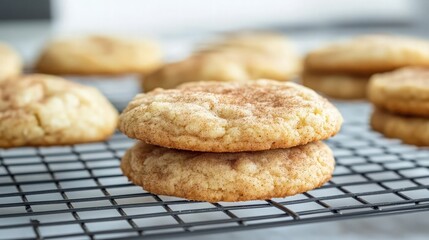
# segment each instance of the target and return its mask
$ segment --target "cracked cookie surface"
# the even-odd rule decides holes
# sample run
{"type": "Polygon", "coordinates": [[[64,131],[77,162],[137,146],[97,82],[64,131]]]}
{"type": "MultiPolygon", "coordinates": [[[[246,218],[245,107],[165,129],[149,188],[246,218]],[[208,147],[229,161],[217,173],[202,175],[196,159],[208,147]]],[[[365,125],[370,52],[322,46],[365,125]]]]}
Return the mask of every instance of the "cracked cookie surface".
{"type": "Polygon", "coordinates": [[[116,127],[118,114],[114,108],[102,94],[94,88],[81,85],[67,81],[59,77],[39,74],[35,74],[22,77],[13,81],[0,83],[0,147],[5,148],[23,146],[38,146],[61,145],[100,141],[109,137],[114,131],[116,127]]]}
{"type": "Polygon", "coordinates": [[[222,201],[242,201],[283,197],[298,194],[321,186],[331,178],[335,163],[333,155],[328,146],[321,142],[316,142],[287,149],[279,149],[253,152],[231,153],[207,153],[177,150],[154,146],[139,142],[127,151],[122,159],[121,166],[123,173],[134,183],[141,186],[146,190],[152,193],[186,198],[192,200],[215,202],[222,201]]]}
{"type": "Polygon", "coordinates": [[[249,81],[261,78],[265,78],[282,81],[287,81],[297,76],[301,70],[302,63],[291,42],[283,36],[275,34],[252,34],[242,34],[232,35],[221,40],[205,44],[196,52],[188,58],[178,62],[167,64],[143,79],[142,85],[145,92],[150,91],[158,87],[163,88],[173,88],[183,83],[198,81],[209,81],[232,82],[249,81]]]}
{"type": "Polygon", "coordinates": [[[281,148],[287,148],[331,137],[339,131],[343,120],[341,115],[336,108],[325,99],[312,90],[294,83],[268,80],[258,80],[239,83],[201,82],[184,84],[175,89],[157,89],[151,92],[137,95],[122,113],[119,120],[119,129],[129,137],[141,140],[147,143],[166,147],[193,151],[226,152],[254,151],[281,148]]]}

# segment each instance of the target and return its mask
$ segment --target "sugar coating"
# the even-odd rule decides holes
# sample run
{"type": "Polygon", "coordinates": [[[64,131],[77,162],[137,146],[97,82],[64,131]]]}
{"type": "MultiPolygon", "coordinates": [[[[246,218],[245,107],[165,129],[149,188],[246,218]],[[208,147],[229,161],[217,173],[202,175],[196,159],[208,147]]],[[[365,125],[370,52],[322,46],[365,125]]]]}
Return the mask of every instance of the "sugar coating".
{"type": "Polygon", "coordinates": [[[343,119],[337,109],[326,100],[310,89],[293,83],[268,80],[259,80],[240,83],[198,82],[181,85],[178,89],[157,89],[151,92],[137,95],[122,113],[119,120],[119,129],[128,136],[148,143],[165,147],[194,151],[229,152],[250,151],[292,147],[327,138],[336,134],[340,129],[343,119]]]}
{"type": "Polygon", "coordinates": [[[197,81],[209,81],[236,82],[254,80],[261,78],[266,78],[283,81],[289,80],[296,76],[301,71],[301,60],[295,51],[293,46],[288,39],[280,35],[272,34],[256,34],[242,34],[229,36],[218,41],[207,43],[191,56],[181,61],[164,65],[164,66],[150,75],[143,78],[143,89],[147,92],[152,90],[158,87],[163,88],[173,88],[183,83],[197,81]]]}
{"type": "Polygon", "coordinates": [[[384,134],[386,136],[392,138],[396,138],[400,139],[404,142],[410,144],[421,146],[429,146],[429,119],[423,117],[403,116],[390,113],[381,109],[375,109],[371,117],[371,125],[373,129],[384,134]]]}
{"type": "Polygon", "coordinates": [[[51,74],[72,75],[112,75],[132,73],[148,73],[159,67],[162,62],[162,56],[160,48],[157,43],[146,39],[135,39],[96,35],[91,35],[86,37],[66,38],[55,39],[49,42],[41,54],[37,62],[35,67],[38,72],[51,74]]]}
{"type": "Polygon", "coordinates": [[[192,200],[215,202],[222,201],[242,201],[283,197],[298,194],[321,186],[331,178],[335,163],[333,155],[328,146],[321,142],[316,142],[288,149],[281,149],[253,152],[231,153],[206,153],[177,150],[159,147],[138,142],[135,146],[128,150],[122,160],[121,167],[125,175],[134,183],[141,186],[146,190],[152,193],[186,198],[192,200]]]}
{"type": "Polygon", "coordinates": [[[364,76],[349,74],[334,73],[326,74],[305,72],[302,76],[302,81],[303,85],[312,89],[320,93],[330,97],[341,99],[362,99],[366,97],[366,93],[369,76],[364,76]]]}
{"type": "Polygon", "coordinates": [[[17,52],[7,45],[2,43],[0,43],[0,82],[14,78],[21,74],[22,70],[22,61],[20,57],[17,52]]]}
{"type": "Polygon", "coordinates": [[[429,70],[424,68],[412,67],[408,67],[391,72],[374,75],[371,79],[368,88],[368,92],[369,100],[376,106],[387,110],[391,112],[405,115],[429,117],[429,70]]]}
{"type": "Polygon", "coordinates": [[[334,43],[308,53],[305,59],[305,65],[306,71],[322,72],[351,73],[365,73],[370,74],[393,70],[401,67],[410,66],[429,66],[429,42],[422,40],[413,38],[396,36],[382,35],[364,35],[345,41],[334,43]]]}
{"type": "Polygon", "coordinates": [[[103,140],[109,137],[114,131],[116,127],[118,114],[112,105],[95,88],[84,86],[70,82],[58,77],[38,74],[34,74],[21,77],[13,81],[0,83],[0,147],[5,148],[23,146],[63,145],[103,140]]]}

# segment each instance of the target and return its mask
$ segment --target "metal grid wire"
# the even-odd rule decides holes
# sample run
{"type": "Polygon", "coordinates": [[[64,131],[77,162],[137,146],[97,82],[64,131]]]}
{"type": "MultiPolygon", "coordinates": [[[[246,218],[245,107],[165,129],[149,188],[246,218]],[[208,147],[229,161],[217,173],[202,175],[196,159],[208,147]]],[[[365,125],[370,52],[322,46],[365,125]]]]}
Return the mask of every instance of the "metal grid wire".
{"type": "Polygon", "coordinates": [[[369,130],[367,122],[370,107],[364,103],[337,103],[345,117],[346,121],[340,134],[327,141],[335,153],[337,165],[333,179],[321,188],[302,194],[286,198],[235,203],[219,203],[193,202],[177,198],[153,195],[130,183],[121,173],[119,167],[120,159],[124,151],[134,143],[123,135],[117,133],[107,142],[60,147],[44,148],[24,148],[0,151],[0,238],[39,239],[112,239],[150,237],[172,237],[280,226],[345,219],[368,216],[376,216],[429,210],[429,150],[401,144],[398,140],[386,139],[379,134],[369,130]]]}

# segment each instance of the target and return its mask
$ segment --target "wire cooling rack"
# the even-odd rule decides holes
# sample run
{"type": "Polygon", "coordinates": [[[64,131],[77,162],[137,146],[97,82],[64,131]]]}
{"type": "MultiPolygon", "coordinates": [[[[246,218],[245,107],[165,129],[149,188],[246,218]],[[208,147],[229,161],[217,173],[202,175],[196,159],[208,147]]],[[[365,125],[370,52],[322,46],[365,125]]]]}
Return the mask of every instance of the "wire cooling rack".
{"type": "Polygon", "coordinates": [[[7,239],[118,239],[173,237],[281,226],[363,217],[416,212],[429,210],[429,150],[401,144],[398,140],[384,139],[380,134],[370,131],[367,123],[370,107],[364,103],[337,103],[346,120],[341,132],[327,142],[333,149],[336,157],[337,165],[333,179],[321,188],[302,194],[286,198],[235,203],[219,203],[193,202],[177,198],[153,195],[128,182],[119,169],[120,157],[134,142],[118,132],[107,142],[62,147],[42,148],[23,148],[8,150],[0,150],[0,238],[7,239]]]}

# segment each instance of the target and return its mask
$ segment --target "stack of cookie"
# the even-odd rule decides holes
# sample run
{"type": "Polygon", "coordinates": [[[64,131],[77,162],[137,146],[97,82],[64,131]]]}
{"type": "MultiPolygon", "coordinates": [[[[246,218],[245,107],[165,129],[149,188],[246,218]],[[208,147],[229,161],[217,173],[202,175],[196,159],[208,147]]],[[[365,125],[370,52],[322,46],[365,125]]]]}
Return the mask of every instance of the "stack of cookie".
{"type": "Polygon", "coordinates": [[[304,64],[304,72],[302,77],[302,81],[304,85],[331,97],[346,99],[357,99],[366,97],[366,89],[369,78],[374,74],[389,71],[408,66],[429,66],[429,42],[411,38],[380,35],[368,35],[355,38],[348,41],[336,43],[330,45],[311,52],[306,56],[304,64]]]}
{"type": "Polygon", "coordinates": [[[193,200],[216,202],[221,201],[240,201],[289,196],[319,187],[331,178],[335,163],[331,150],[321,140],[331,137],[339,131],[342,123],[342,117],[336,108],[326,100],[313,91],[293,83],[268,80],[255,80],[238,83],[200,82],[184,84],[175,89],[157,89],[148,93],[137,95],[120,116],[119,129],[129,137],[139,140],[123,157],[121,167],[125,175],[134,183],[153,193],[181,197],[193,200]]]}
{"type": "Polygon", "coordinates": [[[417,68],[408,67],[388,73],[374,75],[371,79],[368,88],[368,95],[369,99],[376,107],[371,118],[371,125],[374,130],[379,131],[388,137],[398,138],[406,143],[424,146],[429,146],[429,69],[417,68]]]}
{"type": "Polygon", "coordinates": [[[164,65],[163,67],[148,76],[143,78],[142,86],[145,92],[150,91],[158,87],[165,88],[173,88],[185,82],[204,81],[239,82],[245,80],[255,80],[261,78],[265,78],[282,81],[287,81],[297,76],[301,70],[301,60],[295,51],[294,47],[288,39],[281,35],[270,33],[242,33],[226,36],[219,41],[215,41],[205,44],[189,57],[181,61],[164,65]]]}

